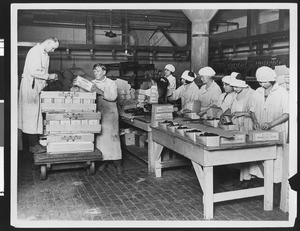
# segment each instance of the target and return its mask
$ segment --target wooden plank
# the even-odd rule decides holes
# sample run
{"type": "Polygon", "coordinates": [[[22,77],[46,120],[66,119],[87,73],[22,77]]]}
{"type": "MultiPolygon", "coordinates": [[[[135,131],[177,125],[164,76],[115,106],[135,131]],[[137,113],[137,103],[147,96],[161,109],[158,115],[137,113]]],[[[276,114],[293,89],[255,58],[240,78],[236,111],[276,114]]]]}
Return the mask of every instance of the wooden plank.
{"type": "Polygon", "coordinates": [[[277,158],[276,157],[276,146],[267,146],[265,147],[255,147],[230,150],[232,149],[222,150],[216,150],[212,151],[204,150],[204,165],[222,165],[248,162],[269,160],[277,158]]]}
{"type": "Polygon", "coordinates": [[[42,98],[40,99],[47,98],[73,98],[90,99],[96,99],[96,93],[94,92],[80,92],[62,91],[41,91],[40,97],[42,98]]]}
{"type": "Polygon", "coordinates": [[[200,184],[200,186],[203,192],[204,192],[204,173],[202,168],[201,165],[197,164],[196,162],[192,161],[193,166],[197,176],[198,180],[200,184]]]}
{"type": "Polygon", "coordinates": [[[89,112],[83,111],[85,112],[81,112],[71,111],[73,112],[53,113],[46,113],[45,120],[49,121],[50,120],[67,120],[71,119],[78,120],[100,120],[101,118],[101,113],[99,112],[89,112]]]}
{"type": "Polygon", "coordinates": [[[181,159],[183,160],[178,159],[177,160],[173,160],[157,161],[155,163],[155,168],[162,168],[160,169],[166,168],[182,166],[190,165],[190,160],[181,159]]]}
{"type": "Polygon", "coordinates": [[[46,144],[48,143],[59,142],[78,142],[87,141],[94,142],[94,139],[95,137],[93,133],[82,133],[80,134],[52,134],[45,136],[41,137],[40,140],[45,140],[46,144]]]}
{"type": "Polygon", "coordinates": [[[282,175],[281,197],[280,202],[280,209],[285,212],[288,212],[289,208],[289,188],[290,188],[288,180],[289,178],[289,144],[285,144],[283,147],[283,159],[282,164],[283,168],[282,175]]]}
{"type": "Polygon", "coordinates": [[[157,143],[153,142],[152,141],[153,147],[153,155],[150,156],[154,158],[151,159],[152,163],[151,161],[151,166],[154,166],[155,170],[155,176],[157,177],[161,177],[162,173],[162,169],[158,167],[155,166],[157,165],[155,165],[157,161],[160,162],[161,160],[161,155],[163,148],[163,146],[157,143]]]}
{"type": "Polygon", "coordinates": [[[257,196],[264,195],[264,187],[255,187],[257,188],[252,188],[248,189],[231,191],[229,192],[215,193],[214,196],[214,202],[228,201],[229,200],[245,198],[257,196]]]}
{"type": "Polygon", "coordinates": [[[213,176],[213,167],[209,166],[210,167],[205,167],[204,165],[203,169],[204,181],[203,201],[204,207],[204,219],[212,219],[213,217],[213,176]]]}
{"type": "Polygon", "coordinates": [[[265,161],[264,162],[264,210],[265,210],[269,211],[273,209],[273,170],[274,172],[273,167],[274,161],[272,160],[267,160],[265,161]]]}
{"type": "Polygon", "coordinates": [[[91,161],[98,161],[102,160],[102,154],[99,149],[95,149],[95,150],[91,152],[77,153],[78,152],[70,153],[65,153],[52,155],[52,154],[45,153],[35,154],[33,155],[34,159],[34,164],[39,165],[51,163],[62,163],[77,162],[90,160],[91,161]]]}

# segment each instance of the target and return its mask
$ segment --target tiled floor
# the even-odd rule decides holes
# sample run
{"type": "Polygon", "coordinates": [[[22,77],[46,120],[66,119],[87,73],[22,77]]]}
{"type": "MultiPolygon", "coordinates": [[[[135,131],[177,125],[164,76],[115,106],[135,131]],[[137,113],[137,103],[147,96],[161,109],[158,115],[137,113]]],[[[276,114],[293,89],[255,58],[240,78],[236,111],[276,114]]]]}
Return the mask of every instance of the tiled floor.
{"type": "MultiPolygon", "coordinates": [[[[203,216],[202,193],[194,171],[190,166],[163,170],[163,178],[157,178],[148,175],[147,165],[131,155],[124,153],[124,172],[123,176],[117,176],[114,168],[104,172],[96,171],[95,175],[89,176],[84,169],[64,170],[59,170],[48,173],[45,181],[40,181],[40,173],[38,169],[33,169],[33,160],[30,155],[19,152],[18,184],[18,220],[95,220],[99,221],[120,220],[147,220],[176,220],[180,221],[189,220],[195,221],[204,220],[203,216]]],[[[288,220],[288,214],[276,208],[272,211],[263,211],[263,196],[252,198],[216,203],[214,207],[214,220],[255,221],[263,221],[267,220],[278,221],[288,220]]],[[[226,188],[232,187],[233,181],[227,181],[221,185],[216,185],[216,190],[226,190],[226,188]]]]}

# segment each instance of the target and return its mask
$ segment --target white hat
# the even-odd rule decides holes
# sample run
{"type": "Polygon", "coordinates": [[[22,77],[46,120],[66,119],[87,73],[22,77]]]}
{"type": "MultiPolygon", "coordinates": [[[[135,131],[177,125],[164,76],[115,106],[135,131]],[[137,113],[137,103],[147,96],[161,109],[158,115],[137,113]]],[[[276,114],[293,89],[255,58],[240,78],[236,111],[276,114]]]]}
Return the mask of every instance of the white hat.
{"type": "Polygon", "coordinates": [[[167,64],[165,67],[165,69],[170,70],[168,71],[174,72],[175,71],[175,67],[171,64],[167,64]]]}
{"type": "Polygon", "coordinates": [[[244,88],[248,87],[248,86],[245,81],[234,78],[231,77],[231,80],[229,84],[234,87],[239,87],[244,88]]]}
{"type": "Polygon", "coordinates": [[[216,73],[215,72],[211,67],[207,66],[208,67],[204,67],[200,69],[198,73],[199,73],[200,76],[214,76],[216,73]]]}
{"type": "Polygon", "coordinates": [[[186,70],[182,73],[181,78],[186,80],[189,81],[194,81],[195,75],[192,71],[186,70]]]}
{"type": "Polygon", "coordinates": [[[222,82],[229,84],[230,84],[231,80],[232,80],[232,76],[230,75],[226,76],[225,75],[222,79],[222,82]]]}
{"type": "Polygon", "coordinates": [[[236,72],[232,72],[231,75],[231,76],[235,78],[241,73],[236,72]]]}
{"type": "Polygon", "coordinates": [[[263,82],[276,81],[276,78],[277,76],[275,71],[269,67],[265,66],[261,66],[263,67],[258,68],[255,75],[256,75],[257,81],[259,82],[263,82]]]}

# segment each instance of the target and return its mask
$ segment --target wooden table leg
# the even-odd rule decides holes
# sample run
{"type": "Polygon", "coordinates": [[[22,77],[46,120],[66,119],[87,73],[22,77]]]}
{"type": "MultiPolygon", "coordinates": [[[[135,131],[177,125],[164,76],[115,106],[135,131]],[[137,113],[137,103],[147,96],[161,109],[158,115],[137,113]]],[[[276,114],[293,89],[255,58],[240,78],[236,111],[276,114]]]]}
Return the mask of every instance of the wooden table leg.
{"type": "Polygon", "coordinates": [[[266,210],[268,211],[273,209],[273,168],[274,160],[265,160],[264,163],[264,210],[266,210]]]}
{"type": "Polygon", "coordinates": [[[203,202],[204,206],[204,219],[212,219],[213,217],[213,167],[211,166],[203,166],[204,178],[203,202]]]}

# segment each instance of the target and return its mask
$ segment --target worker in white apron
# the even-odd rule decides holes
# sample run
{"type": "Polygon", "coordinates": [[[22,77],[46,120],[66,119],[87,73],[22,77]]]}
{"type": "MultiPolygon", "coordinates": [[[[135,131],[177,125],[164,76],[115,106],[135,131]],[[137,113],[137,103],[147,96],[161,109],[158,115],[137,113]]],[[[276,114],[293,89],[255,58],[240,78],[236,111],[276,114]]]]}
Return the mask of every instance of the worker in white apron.
{"type": "Polygon", "coordinates": [[[201,117],[205,115],[211,106],[216,104],[222,92],[218,84],[214,81],[212,77],[216,74],[214,70],[210,67],[207,66],[200,69],[198,73],[200,76],[203,83],[203,84],[198,92],[198,97],[201,102],[201,111],[197,114],[201,117]]]}
{"type": "MultiPolygon", "coordinates": [[[[233,88],[236,93],[236,95],[234,98],[230,109],[231,113],[231,119],[233,124],[238,124],[239,130],[247,134],[249,133],[249,130],[252,130],[253,124],[251,118],[250,108],[251,108],[252,97],[254,90],[247,85],[245,81],[240,79],[232,78],[230,84],[233,88]]],[[[236,164],[228,166],[229,168],[232,167],[240,170],[240,181],[244,181],[239,184],[238,187],[243,188],[247,188],[251,177],[249,170],[249,164],[236,164]]]]}
{"type": "Polygon", "coordinates": [[[96,146],[102,153],[103,157],[103,161],[99,169],[100,170],[105,170],[111,160],[116,168],[118,174],[122,174],[122,156],[119,133],[119,117],[118,113],[116,99],[117,101],[117,84],[112,80],[106,77],[106,69],[105,65],[101,64],[95,64],[93,68],[95,78],[92,82],[95,84],[91,90],[97,92],[97,109],[101,114],[101,133],[96,135],[96,146]]]}
{"type": "MultiPolygon", "coordinates": [[[[261,86],[254,92],[253,97],[253,105],[251,108],[252,114],[252,118],[254,122],[254,129],[259,130],[267,130],[271,129],[283,133],[283,146],[277,146],[276,152],[277,156],[274,162],[274,171],[273,169],[274,177],[274,206],[278,206],[280,201],[280,193],[282,177],[282,166],[283,152],[285,146],[287,142],[288,132],[289,108],[289,98],[287,90],[283,87],[276,83],[276,72],[272,69],[263,65],[262,67],[258,68],[256,72],[256,76],[257,80],[261,86]]],[[[250,174],[254,175],[258,177],[263,178],[263,174],[262,170],[263,163],[259,163],[255,164],[251,164],[250,169],[250,174]]]]}
{"type": "Polygon", "coordinates": [[[46,148],[42,147],[39,143],[39,139],[38,135],[43,133],[43,121],[40,102],[40,93],[44,88],[47,85],[46,80],[57,80],[57,74],[48,74],[49,64],[49,57],[48,53],[52,52],[59,47],[59,41],[55,37],[50,37],[40,44],[38,44],[31,48],[27,54],[24,67],[19,91],[18,112],[18,127],[24,133],[28,135],[29,151],[32,153],[41,153],[46,151],[46,148]]]}
{"type": "Polygon", "coordinates": [[[192,71],[186,70],[185,70],[182,75],[181,77],[182,85],[174,91],[171,93],[173,94],[168,97],[170,100],[174,100],[181,99],[181,109],[180,113],[184,113],[185,109],[186,111],[189,103],[193,103],[194,100],[198,100],[198,93],[199,89],[197,85],[194,82],[194,80],[196,76],[192,71]]]}
{"type": "Polygon", "coordinates": [[[171,95],[172,95],[173,91],[176,90],[176,79],[173,75],[173,74],[175,71],[175,67],[171,64],[167,64],[165,67],[164,71],[165,75],[165,76],[168,80],[169,84],[167,90],[167,97],[171,95]]]}

